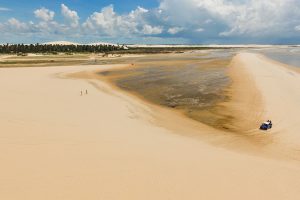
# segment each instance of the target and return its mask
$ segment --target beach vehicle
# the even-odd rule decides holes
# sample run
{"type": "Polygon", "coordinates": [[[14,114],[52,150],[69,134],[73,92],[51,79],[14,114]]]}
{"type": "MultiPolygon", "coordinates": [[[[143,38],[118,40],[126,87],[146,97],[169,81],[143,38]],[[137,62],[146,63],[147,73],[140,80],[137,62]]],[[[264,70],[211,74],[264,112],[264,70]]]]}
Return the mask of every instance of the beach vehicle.
{"type": "Polygon", "coordinates": [[[272,128],[272,124],[271,120],[269,120],[261,124],[260,129],[261,130],[267,130],[272,128]]]}

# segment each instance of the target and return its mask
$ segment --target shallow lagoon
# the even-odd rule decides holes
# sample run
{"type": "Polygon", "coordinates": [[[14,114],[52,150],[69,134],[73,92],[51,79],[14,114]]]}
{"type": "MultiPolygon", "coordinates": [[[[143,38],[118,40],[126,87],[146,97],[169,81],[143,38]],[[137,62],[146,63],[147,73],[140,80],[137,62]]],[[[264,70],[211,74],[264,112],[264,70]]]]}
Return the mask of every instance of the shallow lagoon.
{"type": "Polygon", "coordinates": [[[230,84],[230,80],[226,72],[229,63],[235,52],[228,50],[216,50],[218,51],[198,52],[189,52],[184,54],[147,56],[139,59],[135,61],[134,66],[124,69],[114,70],[101,72],[100,75],[107,78],[120,88],[130,92],[149,102],[181,111],[189,117],[206,124],[217,128],[228,129],[226,126],[232,118],[230,116],[222,114],[222,108],[219,104],[230,99],[225,90],[230,84]]]}

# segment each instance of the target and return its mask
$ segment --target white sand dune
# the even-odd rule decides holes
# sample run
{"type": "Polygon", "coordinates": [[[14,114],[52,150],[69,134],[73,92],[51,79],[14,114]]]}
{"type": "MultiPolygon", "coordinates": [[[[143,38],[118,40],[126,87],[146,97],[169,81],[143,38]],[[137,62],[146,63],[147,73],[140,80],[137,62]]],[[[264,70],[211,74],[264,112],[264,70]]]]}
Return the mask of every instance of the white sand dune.
{"type": "Polygon", "coordinates": [[[53,41],[51,42],[47,42],[42,44],[49,45],[81,45],[78,43],[76,43],[68,41],[53,41]]]}
{"type": "MultiPolygon", "coordinates": [[[[0,199],[61,200],[103,199],[107,200],[120,199],[152,199],[187,199],[191,200],[208,199],[289,199],[293,200],[300,198],[300,166],[298,161],[283,161],[247,155],[208,145],[196,139],[182,136],[186,133],[176,134],[164,128],[155,126],[152,122],[152,113],[156,112],[137,100],[113,90],[105,83],[95,80],[66,79],[60,77],[64,74],[90,70],[107,69],[108,66],[91,67],[85,66],[70,67],[20,68],[0,69],[0,122],[1,126],[0,139],[0,199]],[[88,89],[88,95],[80,96],[80,91],[88,89]]],[[[250,54],[243,54],[238,57],[248,70],[251,66],[246,64],[246,60],[252,60],[250,73],[255,73],[266,66],[266,76],[275,75],[281,70],[284,74],[276,78],[280,82],[288,82],[286,76],[297,79],[297,75],[264,61],[258,56],[250,54]]],[[[272,103],[266,107],[266,112],[274,121],[275,127],[273,132],[285,130],[285,126],[276,127],[280,117],[272,108],[276,105],[272,103]]],[[[271,102],[278,95],[270,85],[260,84],[261,77],[256,80],[261,88],[271,88],[268,94],[275,96],[264,99],[271,102]]]]}
{"type": "Polygon", "coordinates": [[[93,42],[95,43],[90,43],[87,45],[106,45],[117,46],[119,45],[111,43],[101,42],[93,42]]]}
{"type": "MultiPolygon", "coordinates": [[[[42,44],[49,45],[84,45],[82,44],[68,41],[53,41],[51,42],[47,42],[42,44]]],[[[99,42],[94,42],[96,43],[83,44],[85,45],[108,45],[117,46],[119,45],[111,43],[99,42]]]]}

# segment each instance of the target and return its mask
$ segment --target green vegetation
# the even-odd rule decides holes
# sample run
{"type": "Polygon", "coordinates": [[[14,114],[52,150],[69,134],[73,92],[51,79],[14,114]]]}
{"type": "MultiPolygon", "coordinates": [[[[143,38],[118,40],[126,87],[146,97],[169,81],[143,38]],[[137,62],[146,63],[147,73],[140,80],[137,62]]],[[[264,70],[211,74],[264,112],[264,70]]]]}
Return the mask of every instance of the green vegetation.
{"type": "Polygon", "coordinates": [[[21,56],[25,56],[27,52],[28,53],[50,53],[54,54],[61,53],[65,53],[69,54],[76,53],[101,53],[116,52],[122,50],[124,50],[124,46],[104,45],[62,45],[40,44],[32,44],[28,45],[24,44],[7,44],[5,45],[0,45],[0,54],[17,54],[21,56]]]}
{"type": "Polygon", "coordinates": [[[149,54],[172,53],[181,53],[186,51],[197,50],[221,49],[231,49],[224,47],[192,47],[194,46],[186,47],[130,47],[129,49],[124,46],[118,45],[119,46],[113,45],[78,45],[46,44],[40,44],[10,44],[0,45],[0,54],[16,54],[19,56],[25,56],[29,53],[36,53],[53,54],[55,55],[59,53],[64,53],[68,55],[72,55],[74,53],[102,53],[109,54],[107,53],[116,54],[149,54]]]}

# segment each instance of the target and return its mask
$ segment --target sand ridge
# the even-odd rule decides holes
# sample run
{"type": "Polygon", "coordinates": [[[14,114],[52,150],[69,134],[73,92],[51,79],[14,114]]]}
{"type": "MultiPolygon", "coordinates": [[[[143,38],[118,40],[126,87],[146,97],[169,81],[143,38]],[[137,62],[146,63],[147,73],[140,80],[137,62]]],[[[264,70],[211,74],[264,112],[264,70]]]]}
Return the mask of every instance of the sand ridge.
{"type": "Polygon", "coordinates": [[[256,133],[261,134],[258,132],[258,128],[263,120],[264,122],[264,103],[260,92],[255,81],[253,74],[248,73],[248,69],[245,65],[245,61],[241,58],[241,54],[239,54],[234,57],[229,65],[228,74],[231,78],[232,82],[230,87],[227,92],[231,98],[230,101],[224,103],[226,110],[232,115],[234,119],[231,125],[233,130],[245,134],[252,135],[256,133]]]}
{"type": "Polygon", "coordinates": [[[300,113],[299,105],[300,99],[300,74],[276,62],[271,62],[263,56],[258,54],[243,53],[238,55],[238,59],[242,61],[245,68],[252,77],[258,88],[264,103],[263,115],[265,119],[272,119],[275,125],[271,132],[273,134],[281,141],[286,143],[288,145],[294,145],[295,147],[300,145],[300,135],[298,134],[300,127],[299,117],[300,113]]]}

